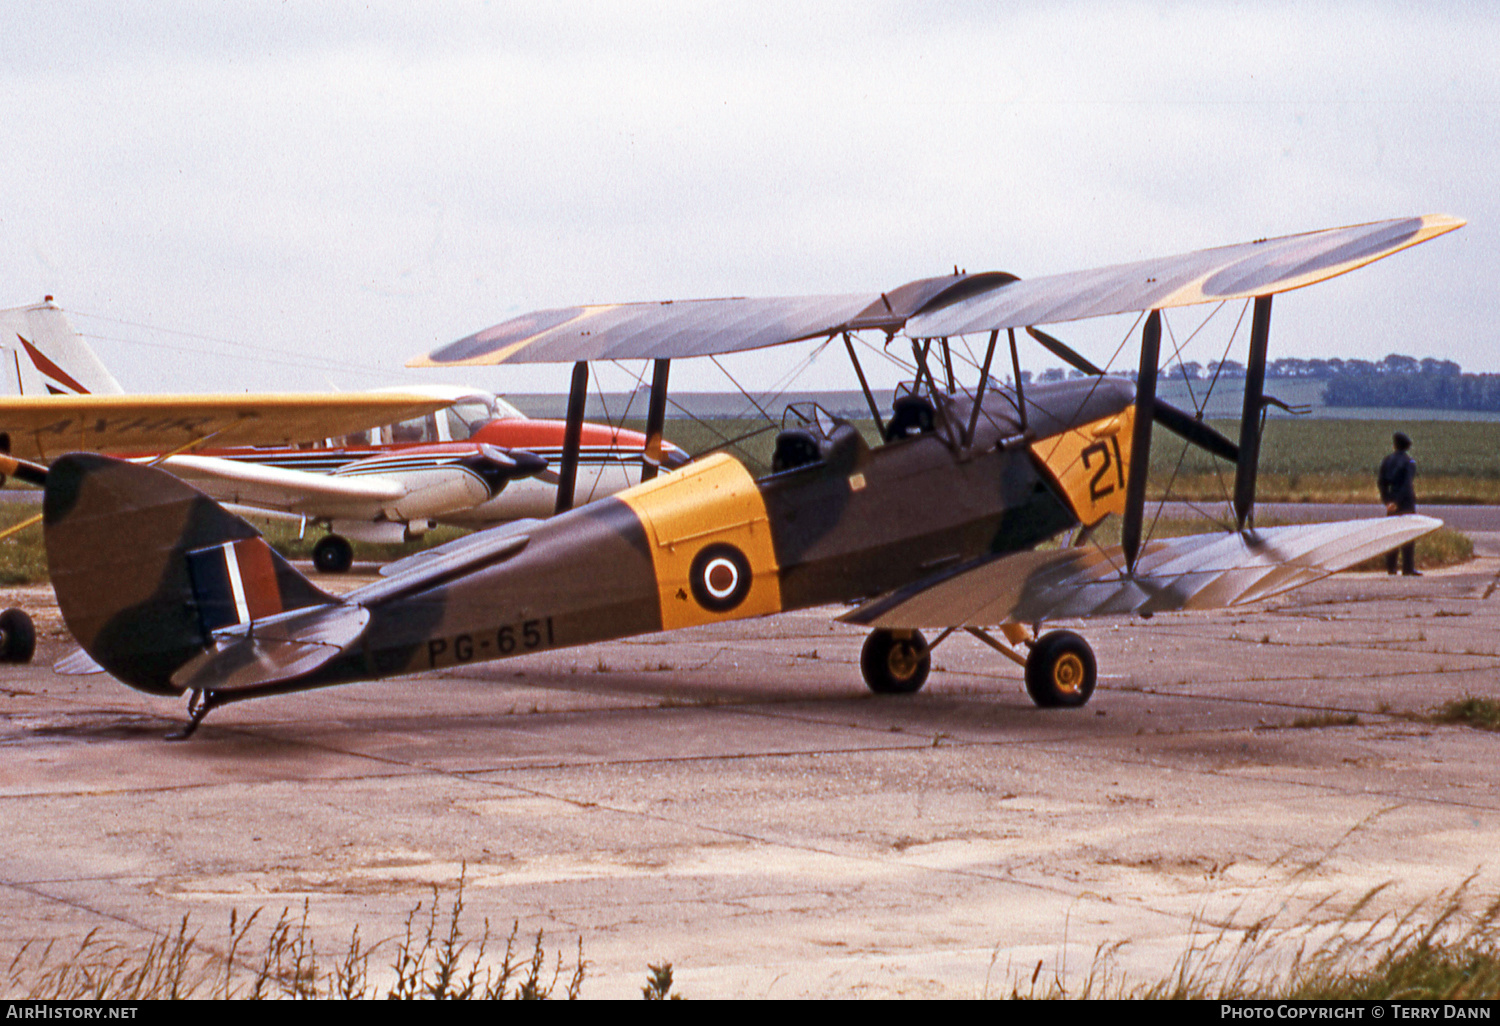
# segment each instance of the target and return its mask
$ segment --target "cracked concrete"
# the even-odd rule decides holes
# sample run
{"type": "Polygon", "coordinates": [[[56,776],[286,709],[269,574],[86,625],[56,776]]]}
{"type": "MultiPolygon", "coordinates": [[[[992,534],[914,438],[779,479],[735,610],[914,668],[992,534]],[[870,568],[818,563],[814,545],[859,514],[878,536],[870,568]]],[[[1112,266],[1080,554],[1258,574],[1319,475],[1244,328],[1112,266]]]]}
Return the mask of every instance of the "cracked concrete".
{"type": "Polygon", "coordinates": [[[1099,693],[1082,711],[1033,709],[1014,666],[967,637],[945,641],[926,689],[915,697],[871,696],[858,681],[860,633],[812,612],[223,707],[185,744],[162,739],[183,717],[180,703],[138,694],[103,676],[60,678],[45,668],[69,648],[45,589],[10,589],[2,601],[41,613],[38,665],[0,668],[0,953],[31,939],[79,940],[93,928],[123,944],[146,943],[190,916],[212,948],[231,911],[306,909],[321,950],[339,951],[357,922],[366,941],[399,935],[412,908],[466,873],[470,926],[516,922],[570,953],[581,936],[589,968],[585,997],[637,996],[649,962],[670,961],[687,996],[974,996],[1026,986],[1037,965],[1079,983],[1102,945],[1118,944],[1115,969],[1138,981],[1164,975],[1197,931],[1274,912],[1344,911],[1373,886],[1390,884],[1361,916],[1405,909],[1469,879],[1476,898],[1500,891],[1491,853],[1500,847],[1500,736],[1420,718],[1433,707],[1468,694],[1500,699],[1500,557],[1415,579],[1346,574],[1256,609],[1083,624],[1103,674],[1099,693]]]}

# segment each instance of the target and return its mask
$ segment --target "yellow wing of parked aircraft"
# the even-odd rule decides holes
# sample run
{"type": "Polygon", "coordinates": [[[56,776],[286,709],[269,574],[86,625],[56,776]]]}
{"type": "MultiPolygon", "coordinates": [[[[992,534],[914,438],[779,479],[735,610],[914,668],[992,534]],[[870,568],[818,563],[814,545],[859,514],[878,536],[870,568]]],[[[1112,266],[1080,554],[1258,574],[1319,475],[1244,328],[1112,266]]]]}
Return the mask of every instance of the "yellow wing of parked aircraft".
{"type": "Polygon", "coordinates": [[[24,459],[46,461],[73,451],[117,452],[172,451],[212,441],[216,447],[239,445],[281,445],[343,435],[420,416],[450,405],[451,400],[419,392],[184,394],[125,394],[68,323],[64,314],[49,298],[44,303],[0,312],[0,450],[24,459]]]}

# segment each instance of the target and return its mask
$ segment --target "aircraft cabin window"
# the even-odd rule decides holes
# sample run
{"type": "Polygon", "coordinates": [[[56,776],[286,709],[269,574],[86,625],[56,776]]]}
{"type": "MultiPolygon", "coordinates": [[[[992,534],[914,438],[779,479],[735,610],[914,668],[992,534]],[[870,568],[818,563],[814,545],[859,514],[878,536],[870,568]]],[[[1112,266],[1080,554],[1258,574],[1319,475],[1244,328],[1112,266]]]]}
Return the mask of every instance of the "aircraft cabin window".
{"type": "Polygon", "coordinates": [[[393,443],[409,444],[437,442],[438,438],[435,416],[430,415],[400,422],[392,426],[391,435],[393,443]]]}
{"type": "Polygon", "coordinates": [[[526,415],[517,408],[505,400],[494,396],[492,407],[487,407],[487,419],[526,419],[526,415]]]}
{"type": "Polygon", "coordinates": [[[491,410],[481,402],[459,402],[442,412],[447,422],[450,440],[455,441],[463,441],[469,439],[478,430],[492,419],[491,410]]]}

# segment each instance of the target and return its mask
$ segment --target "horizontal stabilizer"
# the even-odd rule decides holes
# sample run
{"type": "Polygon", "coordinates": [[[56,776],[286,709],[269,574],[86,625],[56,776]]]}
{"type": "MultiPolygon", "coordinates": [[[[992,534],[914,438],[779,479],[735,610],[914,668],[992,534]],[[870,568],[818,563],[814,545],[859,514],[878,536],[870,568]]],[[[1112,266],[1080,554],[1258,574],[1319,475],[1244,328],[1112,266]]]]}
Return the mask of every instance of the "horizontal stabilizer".
{"type": "Polygon", "coordinates": [[[390,577],[402,575],[422,566],[430,566],[437,560],[457,556],[464,553],[474,556],[491,553],[498,542],[502,548],[514,542],[500,542],[502,538],[528,532],[541,521],[534,519],[524,519],[511,522],[487,531],[466,535],[437,546],[423,550],[382,565],[378,571],[381,576],[390,577]]]}
{"type": "Polygon", "coordinates": [[[103,668],[85,651],[80,647],[74,649],[70,654],[56,661],[53,666],[54,672],[60,675],[89,675],[104,672],[103,668]]]}
{"type": "Polygon", "coordinates": [[[1091,546],[1017,553],[970,564],[864,604],[840,618],[846,622],[882,628],[972,626],[1224,607],[1258,601],[1318,580],[1421,537],[1441,526],[1441,521],[1417,514],[1397,517],[1279,527],[1244,533],[1218,533],[1149,542],[1141,551],[1134,574],[1127,573],[1122,548],[1091,546]]]}
{"type": "Polygon", "coordinates": [[[531,537],[522,530],[537,522],[528,520],[469,535],[430,550],[401,559],[381,571],[385,579],[351,593],[345,597],[350,602],[372,605],[430,589],[458,577],[511,558],[526,547],[531,537]]]}
{"type": "Polygon", "coordinates": [[[371,618],[369,611],[358,606],[336,604],[290,612],[215,632],[213,646],[177,670],[170,682],[180,690],[209,690],[221,694],[290,680],[307,674],[337,657],[357,641],[371,618]]]}

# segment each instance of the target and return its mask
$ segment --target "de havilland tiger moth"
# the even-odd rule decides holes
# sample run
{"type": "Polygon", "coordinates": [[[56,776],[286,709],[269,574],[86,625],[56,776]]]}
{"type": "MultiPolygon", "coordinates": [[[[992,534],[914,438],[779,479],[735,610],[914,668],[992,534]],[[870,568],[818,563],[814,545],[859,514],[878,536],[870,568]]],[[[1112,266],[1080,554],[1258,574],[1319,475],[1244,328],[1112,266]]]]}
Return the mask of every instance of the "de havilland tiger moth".
{"type": "Polygon", "coordinates": [[[1020,279],[1004,273],[952,274],[869,294],[588,306],[542,311],[496,325],[413,362],[435,368],[550,361],[574,363],[569,423],[577,428],[590,360],[655,360],[650,416],[659,425],[670,361],[811,339],[842,339],[863,385],[854,339],[876,332],[886,347],[910,345],[918,377],[897,399],[888,423],[867,386],[864,392],[885,441],[872,447],[851,424],[812,409],[777,438],[771,474],[758,479],[723,453],[548,519],[492,528],[385,566],[381,580],[335,598],[282,561],[251,526],[165,471],[88,453],[60,457],[45,474],[45,544],[60,611],[82,650],[60,663],[63,670],[103,669],[128,685],[156,695],[188,695],[188,735],[214,707],[236,701],[830,604],[848,606],[838,619],[871,628],[860,663],[866,685],[880,693],[921,689],[934,647],[963,630],[1023,665],[1026,690],[1039,706],[1083,706],[1098,676],[1092,649],[1074,630],[1043,630],[1045,622],[1254,603],[1311,582],[1432,531],[1440,522],[1416,515],[1256,530],[1253,513],[1272,297],[1352,270],[1462,226],[1462,220],[1436,214],[1313,232],[1071,274],[1020,279]],[[1156,397],[1163,311],[1197,303],[1243,303],[1251,319],[1243,418],[1235,441],[1156,397]],[[1234,465],[1232,530],[1167,540],[1143,537],[1146,473],[1156,424],[1234,465]],[[1038,326],[1133,312],[1141,317],[1137,381],[1106,375],[1038,326]],[[1016,349],[1017,327],[1088,376],[1055,384],[1022,383],[1016,349]],[[939,387],[934,365],[952,367],[950,339],[971,334],[988,339],[975,388],[939,387]],[[1072,529],[1090,529],[1111,512],[1122,517],[1121,544],[1038,548],[1072,529]],[[1017,384],[993,385],[989,373],[1003,336],[1017,384]]]}

